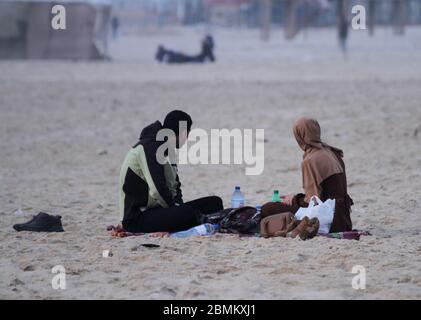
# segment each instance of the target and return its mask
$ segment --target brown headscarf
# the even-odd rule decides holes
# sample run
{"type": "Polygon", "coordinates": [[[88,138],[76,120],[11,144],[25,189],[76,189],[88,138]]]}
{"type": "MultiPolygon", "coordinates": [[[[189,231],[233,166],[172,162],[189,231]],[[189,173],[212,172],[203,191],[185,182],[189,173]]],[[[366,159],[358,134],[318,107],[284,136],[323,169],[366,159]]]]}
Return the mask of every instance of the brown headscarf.
{"type": "Polygon", "coordinates": [[[293,133],[299,145],[304,152],[302,166],[303,186],[306,194],[305,201],[308,202],[311,196],[316,195],[320,196],[321,190],[320,185],[325,179],[335,174],[342,173],[345,171],[344,164],[342,160],[343,154],[342,150],[331,146],[321,141],[321,132],[319,123],[314,119],[313,119],[303,117],[296,120],[293,127],[293,133]]]}

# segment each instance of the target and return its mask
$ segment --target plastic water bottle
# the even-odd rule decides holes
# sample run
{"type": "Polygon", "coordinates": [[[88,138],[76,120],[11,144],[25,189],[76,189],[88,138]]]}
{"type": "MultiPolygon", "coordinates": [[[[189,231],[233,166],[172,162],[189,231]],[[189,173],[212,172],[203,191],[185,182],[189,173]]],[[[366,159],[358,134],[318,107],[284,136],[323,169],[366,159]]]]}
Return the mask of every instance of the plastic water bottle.
{"type": "Polygon", "coordinates": [[[215,225],[207,223],[204,224],[196,226],[184,231],[177,232],[170,234],[171,237],[186,238],[186,237],[195,236],[205,236],[214,234],[219,228],[219,225],[215,225]]]}
{"type": "Polygon", "coordinates": [[[234,193],[232,194],[231,203],[231,207],[234,208],[238,208],[244,206],[245,199],[243,194],[240,189],[240,186],[236,186],[235,189],[234,193]]]}
{"type": "Polygon", "coordinates": [[[275,190],[273,191],[272,202],[282,202],[282,201],[279,195],[279,191],[277,190],[275,190]]]}

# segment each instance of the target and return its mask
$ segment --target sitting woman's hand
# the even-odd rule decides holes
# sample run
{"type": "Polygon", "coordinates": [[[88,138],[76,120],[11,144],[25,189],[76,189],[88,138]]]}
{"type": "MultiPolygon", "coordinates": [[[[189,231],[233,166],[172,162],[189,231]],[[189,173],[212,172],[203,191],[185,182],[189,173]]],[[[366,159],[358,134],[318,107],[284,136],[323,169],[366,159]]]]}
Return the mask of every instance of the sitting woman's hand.
{"type": "Polygon", "coordinates": [[[293,194],[289,194],[291,195],[285,195],[281,196],[282,202],[283,203],[288,205],[292,205],[293,204],[293,200],[295,195],[293,194]]]}

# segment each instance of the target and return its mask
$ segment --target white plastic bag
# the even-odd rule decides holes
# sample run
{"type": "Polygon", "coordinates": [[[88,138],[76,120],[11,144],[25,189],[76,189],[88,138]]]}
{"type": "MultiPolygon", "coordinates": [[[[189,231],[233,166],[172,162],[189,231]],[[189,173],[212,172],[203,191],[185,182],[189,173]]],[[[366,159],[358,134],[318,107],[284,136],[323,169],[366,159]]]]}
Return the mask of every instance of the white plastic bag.
{"type": "Polygon", "coordinates": [[[335,199],[327,199],[324,203],[316,196],[312,196],[309,202],[308,208],[301,208],[296,212],[295,216],[298,220],[302,220],[306,216],[311,219],[312,218],[317,217],[320,223],[319,233],[329,233],[330,227],[332,223],[334,214],[335,206],[335,199]]]}

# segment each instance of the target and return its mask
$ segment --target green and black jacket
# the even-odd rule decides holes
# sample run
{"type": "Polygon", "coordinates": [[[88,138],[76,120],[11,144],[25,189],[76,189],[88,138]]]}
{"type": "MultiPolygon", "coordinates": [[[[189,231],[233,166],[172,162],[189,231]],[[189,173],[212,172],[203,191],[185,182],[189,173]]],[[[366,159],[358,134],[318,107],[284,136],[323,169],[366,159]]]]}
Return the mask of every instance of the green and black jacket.
{"type": "Polygon", "coordinates": [[[145,210],[160,207],[165,208],[174,206],[183,203],[181,188],[177,172],[177,168],[175,164],[170,164],[168,160],[164,165],[160,164],[157,160],[156,155],[157,150],[163,141],[156,141],[156,136],[158,132],[162,127],[161,122],[157,121],[142,130],[139,142],[127,153],[120,172],[120,181],[119,185],[120,191],[119,201],[120,217],[121,221],[134,219],[145,210]]]}

